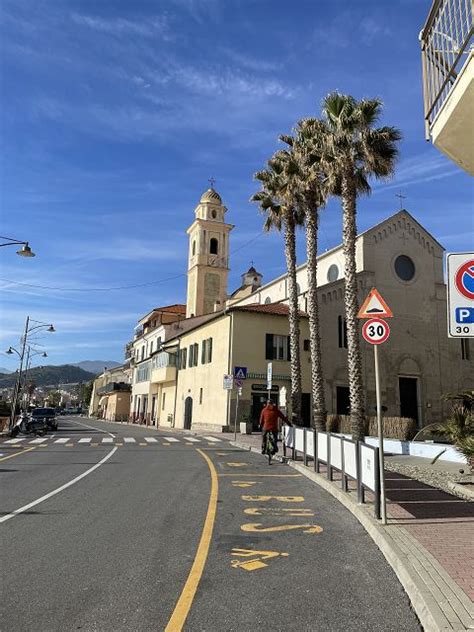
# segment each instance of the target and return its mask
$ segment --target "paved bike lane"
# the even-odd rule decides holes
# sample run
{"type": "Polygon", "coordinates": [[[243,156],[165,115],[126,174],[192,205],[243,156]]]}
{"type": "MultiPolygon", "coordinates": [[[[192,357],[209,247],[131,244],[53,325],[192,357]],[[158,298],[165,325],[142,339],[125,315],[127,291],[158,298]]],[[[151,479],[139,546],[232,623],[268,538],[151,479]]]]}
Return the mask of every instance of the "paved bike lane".
{"type": "Polygon", "coordinates": [[[413,631],[421,629],[407,597],[392,570],[359,523],[334,499],[295,471],[280,463],[267,464],[263,457],[244,451],[220,448],[206,450],[217,471],[219,484],[218,509],[210,551],[201,581],[184,629],[206,632],[222,630],[245,632],[264,626],[277,630],[385,631],[413,631]]]}

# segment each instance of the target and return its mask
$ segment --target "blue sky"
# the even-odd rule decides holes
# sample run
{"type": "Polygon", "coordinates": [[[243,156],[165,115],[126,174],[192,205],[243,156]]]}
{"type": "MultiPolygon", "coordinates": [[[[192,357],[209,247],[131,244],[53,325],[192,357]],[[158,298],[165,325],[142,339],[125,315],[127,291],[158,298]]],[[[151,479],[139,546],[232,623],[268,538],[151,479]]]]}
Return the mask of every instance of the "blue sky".
{"type": "MultiPolygon", "coordinates": [[[[404,136],[396,178],[388,183],[374,185],[373,195],[359,203],[359,230],[367,228],[399,209],[395,192],[403,190],[405,207],[451,252],[471,249],[473,240],[471,179],[424,140],[419,42],[418,36],[431,4],[428,0],[294,0],[177,0],[157,1],[2,0],[0,31],[1,69],[1,234],[30,241],[37,257],[29,260],[15,256],[13,247],[0,249],[1,279],[75,291],[30,288],[1,280],[1,349],[17,342],[26,315],[55,323],[58,333],[39,338],[54,364],[91,359],[120,359],[138,318],[155,306],[184,301],[187,246],[185,230],[192,221],[194,208],[212,175],[228,210],[227,220],[234,224],[229,291],[236,287],[252,259],[267,281],[285,270],[279,236],[260,236],[262,219],[248,200],[257,187],[251,178],[276,148],[278,134],[288,132],[300,117],[319,114],[322,96],[335,89],[360,97],[377,95],[385,101],[384,123],[399,126],[404,136]],[[104,289],[147,282],[154,284],[141,288],[113,291],[104,289]]],[[[340,243],[340,210],[336,201],[324,211],[321,227],[321,246],[324,250],[340,243]]],[[[0,365],[14,370],[15,359],[2,355],[0,365]]],[[[300,261],[305,257],[301,238],[300,261]]]]}

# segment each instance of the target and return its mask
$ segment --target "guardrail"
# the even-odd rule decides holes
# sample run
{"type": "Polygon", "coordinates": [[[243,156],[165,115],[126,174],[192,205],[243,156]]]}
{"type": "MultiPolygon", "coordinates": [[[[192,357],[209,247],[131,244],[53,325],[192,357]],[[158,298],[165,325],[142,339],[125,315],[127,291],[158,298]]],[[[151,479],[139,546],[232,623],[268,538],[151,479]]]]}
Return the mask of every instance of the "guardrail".
{"type": "Polygon", "coordinates": [[[327,479],[334,481],[334,471],[341,474],[341,487],[345,492],[349,492],[349,480],[356,482],[356,487],[358,502],[366,503],[366,491],[370,491],[373,495],[374,501],[374,511],[376,518],[380,520],[380,485],[379,448],[360,442],[356,442],[343,436],[331,433],[319,432],[311,429],[283,426],[283,455],[287,457],[287,451],[291,449],[291,457],[295,462],[298,458],[298,454],[302,455],[304,465],[308,465],[311,458],[315,472],[321,473],[321,466],[325,467],[327,479]]]}
{"type": "Polygon", "coordinates": [[[472,50],[473,44],[473,17],[472,0],[434,0],[425,25],[420,35],[422,55],[423,83],[426,139],[429,139],[433,122],[449,95],[457,77],[472,50]]]}

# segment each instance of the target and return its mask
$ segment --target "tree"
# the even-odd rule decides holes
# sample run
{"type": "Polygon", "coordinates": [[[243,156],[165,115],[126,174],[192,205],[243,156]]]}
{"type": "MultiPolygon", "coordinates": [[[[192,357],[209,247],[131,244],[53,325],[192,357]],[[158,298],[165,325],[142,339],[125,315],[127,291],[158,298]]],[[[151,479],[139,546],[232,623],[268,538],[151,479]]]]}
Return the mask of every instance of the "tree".
{"type": "Polygon", "coordinates": [[[286,135],[279,138],[290,147],[289,153],[295,164],[292,171],[297,173],[299,194],[298,203],[304,216],[306,237],[308,287],[306,295],[309,323],[311,367],[312,402],[312,417],[315,428],[319,431],[325,431],[327,414],[321,348],[321,344],[317,287],[317,266],[318,244],[319,212],[326,202],[325,175],[321,168],[320,153],[320,147],[324,139],[327,129],[323,122],[316,119],[305,119],[299,121],[295,129],[295,137],[286,135]]]}
{"type": "Polygon", "coordinates": [[[47,394],[45,398],[45,399],[50,407],[58,407],[60,403],[62,396],[60,391],[56,390],[50,390],[47,394]]]}
{"type": "Polygon", "coordinates": [[[289,322],[291,389],[291,411],[293,420],[299,423],[301,416],[301,381],[300,338],[300,326],[296,272],[296,227],[302,224],[302,219],[294,202],[294,194],[292,174],[288,169],[288,162],[285,157],[285,152],[277,152],[267,163],[268,168],[255,174],[255,179],[261,182],[262,190],[256,193],[251,199],[259,203],[260,209],[266,216],[264,230],[268,231],[272,229],[279,231],[284,230],[284,245],[286,263],[288,274],[289,322]]]}
{"type": "Polygon", "coordinates": [[[352,433],[353,439],[362,440],[364,435],[364,400],[361,357],[357,315],[359,306],[358,301],[355,251],[357,232],[356,214],[357,210],[357,197],[362,194],[370,194],[371,188],[368,181],[368,177],[385,178],[392,176],[398,153],[397,143],[401,138],[401,132],[393,127],[375,127],[382,110],[382,102],[378,99],[365,99],[357,101],[351,96],[335,92],[328,95],[323,102],[323,113],[328,129],[322,154],[324,169],[329,178],[329,185],[333,193],[340,195],[343,214],[343,250],[345,261],[345,309],[347,328],[348,358],[348,368],[352,433]]]}

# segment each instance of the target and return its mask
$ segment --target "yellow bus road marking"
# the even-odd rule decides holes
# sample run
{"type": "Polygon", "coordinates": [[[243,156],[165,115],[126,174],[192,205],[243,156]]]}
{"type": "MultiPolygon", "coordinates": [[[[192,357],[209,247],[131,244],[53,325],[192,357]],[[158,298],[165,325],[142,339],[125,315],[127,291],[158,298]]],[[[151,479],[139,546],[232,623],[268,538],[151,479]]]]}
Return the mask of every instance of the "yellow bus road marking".
{"type": "Polygon", "coordinates": [[[307,508],[280,508],[266,507],[264,508],[254,507],[244,509],[244,513],[248,515],[255,515],[259,516],[263,515],[280,516],[303,517],[310,517],[315,515],[311,509],[307,508]]]}
{"type": "Polygon", "coordinates": [[[282,553],[274,551],[259,551],[247,549],[233,548],[231,554],[233,556],[245,558],[253,558],[241,560],[235,559],[231,561],[231,566],[234,568],[241,568],[249,572],[267,567],[269,565],[263,560],[269,560],[278,557],[288,557],[289,553],[282,553]]]}
{"type": "Polygon", "coordinates": [[[19,452],[15,452],[14,454],[9,454],[11,455],[5,456],[0,458],[0,461],[4,461],[18,456],[25,453],[33,450],[36,449],[37,446],[33,446],[35,447],[26,448],[19,452]]]}
{"type": "Polygon", "coordinates": [[[250,464],[242,462],[241,462],[229,462],[225,464],[230,467],[246,467],[250,464]]]}
{"type": "Polygon", "coordinates": [[[167,442],[163,442],[162,445],[165,446],[170,446],[171,444],[167,442]]]}
{"type": "Polygon", "coordinates": [[[295,502],[295,503],[304,501],[304,496],[282,496],[262,495],[254,496],[246,495],[242,495],[242,500],[246,501],[250,501],[265,502],[271,500],[276,500],[280,502],[286,502],[291,503],[295,502]]]}
{"type": "Polygon", "coordinates": [[[69,443],[65,444],[65,447],[74,447],[74,444],[72,443],[69,443]]]}
{"type": "Polygon", "coordinates": [[[228,452],[216,452],[217,455],[222,456],[226,456],[230,453],[228,452]]]}
{"type": "Polygon", "coordinates": [[[323,531],[322,527],[315,525],[308,524],[296,525],[282,525],[267,527],[263,527],[261,523],[249,523],[241,525],[241,530],[245,532],[256,532],[261,533],[280,532],[294,530],[303,530],[303,533],[310,534],[317,534],[323,531]]]}
{"type": "Polygon", "coordinates": [[[91,443],[91,447],[96,447],[100,444],[97,443],[91,443]]]}
{"type": "Polygon", "coordinates": [[[233,487],[246,488],[251,487],[257,484],[257,482],[255,481],[232,481],[232,485],[233,487]]]}
{"type": "Polygon", "coordinates": [[[223,477],[230,476],[234,477],[239,476],[249,476],[253,478],[256,477],[281,477],[279,478],[288,477],[302,477],[302,474],[268,474],[246,473],[237,473],[224,473],[218,474],[219,477],[223,477]]]}
{"type": "Polygon", "coordinates": [[[209,457],[201,449],[195,449],[204,459],[207,463],[211,477],[211,488],[209,502],[206,516],[201,536],[192,567],[182,592],[179,598],[172,615],[165,629],[165,632],[181,632],[192,605],[205,565],[209,551],[217,509],[218,491],[218,481],[217,472],[213,463],[209,457]]]}
{"type": "Polygon", "coordinates": [[[44,448],[48,446],[45,444],[40,444],[38,447],[44,448]]]}
{"type": "Polygon", "coordinates": [[[113,445],[118,446],[122,446],[125,444],[121,443],[116,443],[113,445]]]}
{"type": "Polygon", "coordinates": [[[149,444],[145,443],[139,443],[139,446],[146,446],[149,444]]]}

